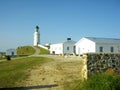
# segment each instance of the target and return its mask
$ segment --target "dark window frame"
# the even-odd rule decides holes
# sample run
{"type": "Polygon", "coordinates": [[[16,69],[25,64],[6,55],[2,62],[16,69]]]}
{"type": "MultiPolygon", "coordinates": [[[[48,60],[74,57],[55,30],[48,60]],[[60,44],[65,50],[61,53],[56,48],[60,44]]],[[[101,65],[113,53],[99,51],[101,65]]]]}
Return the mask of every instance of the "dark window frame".
{"type": "Polygon", "coordinates": [[[68,47],[67,45],[67,51],[71,50],[70,49],[69,45],[68,47]]]}
{"type": "Polygon", "coordinates": [[[114,47],[112,45],[110,48],[110,52],[114,52],[114,47]]]}
{"type": "Polygon", "coordinates": [[[101,47],[103,46],[99,47],[99,51],[102,52],[103,52],[103,47],[101,47]]]}

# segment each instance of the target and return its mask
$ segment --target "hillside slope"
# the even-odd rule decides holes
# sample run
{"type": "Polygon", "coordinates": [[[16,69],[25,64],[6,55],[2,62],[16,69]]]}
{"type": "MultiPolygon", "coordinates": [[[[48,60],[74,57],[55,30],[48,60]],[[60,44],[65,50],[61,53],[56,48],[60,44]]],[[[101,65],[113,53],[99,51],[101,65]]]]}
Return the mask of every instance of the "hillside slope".
{"type": "Polygon", "coordinates": [[[31,55],[35,53],[35,49],[31,46],[20,46],[22,47],[18,47],[17,50],[17,55],[24,55],[22,56],[27,55],[31,55]]]}
{"type": "Polygon", "coordinates": [[[50,51],[40,47],[36,47],[40,50],[40,54],[50,54],[50,51]]]}
{"type": "MultiPolygon", "coordinates": [[[[82,78],[81,77],[81,71],[83,66],[82,62],[83,61],[78,59],[80,58],[74,57],[70,57],[66,58],[58,56],[54,56],[54,55],[51,57],[49,56],[48,60],[50,59],[54,60],[53,61],[45,63],[39,66],[35,67],[28,72],[30,72],[29,77],[19,83],[19,86],[25,86],[27,87],[38,86],[38,88],[34,88],[34,89],[41,90],[72,90],[72,86],[75,84],[74,81],[79,80],[79,82],[82,78]]],[[[42,55],[47,58],[48,56],[49,55],[42,55]]]]}

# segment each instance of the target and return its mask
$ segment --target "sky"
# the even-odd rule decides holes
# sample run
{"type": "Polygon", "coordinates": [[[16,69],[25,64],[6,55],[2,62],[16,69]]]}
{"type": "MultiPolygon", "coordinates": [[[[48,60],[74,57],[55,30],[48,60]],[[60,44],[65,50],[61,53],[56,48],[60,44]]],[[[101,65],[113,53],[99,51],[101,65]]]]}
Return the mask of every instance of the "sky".
{"type": "Polygon", "coordinates": [[[95,37],[116,38],[120,38],[120,0],[0,0],[0,51],[4,51],[11,48],[16,48],[19,46],[33,45],[33,34],[35,30],[37,24],[40,28],[40,39],[41,44],[51,43],[58,43],[62,42],[66,40],[66,38],[72,38],[72,40],[77,41],[81,39],[83,37],[95,37]]]}

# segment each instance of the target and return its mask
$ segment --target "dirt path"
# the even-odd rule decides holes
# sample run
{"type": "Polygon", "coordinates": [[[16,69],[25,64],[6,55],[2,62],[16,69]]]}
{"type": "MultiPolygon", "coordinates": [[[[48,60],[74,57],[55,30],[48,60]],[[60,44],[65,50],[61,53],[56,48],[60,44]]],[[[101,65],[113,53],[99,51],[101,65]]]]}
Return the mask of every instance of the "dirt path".
{"type": "Polygon", "coordinates": [[[36,52],[32,55],[39,55],[40,53],[40,49],[38,49],[38,48],[33,46],[33,47],[35,51],[36,52]]]}
{"type": "Polygon", "coordinates": [[[42,66],[36,67],[32,70],[31,69],[29,78],[24,81],[24,85],[27,87],[32,86],[36,86],[40,87],[37,89],[44,90],[64,90],[64,86],[68,84],[69,83],[70,83],[75,80],[79,80],[81,79],[81,75],[82,61],[81,62],[80,57],[69,57],[53,56],[45,56],[48,57],[53,58],[54,60],[54,61],[43,64],[42,66]]]}

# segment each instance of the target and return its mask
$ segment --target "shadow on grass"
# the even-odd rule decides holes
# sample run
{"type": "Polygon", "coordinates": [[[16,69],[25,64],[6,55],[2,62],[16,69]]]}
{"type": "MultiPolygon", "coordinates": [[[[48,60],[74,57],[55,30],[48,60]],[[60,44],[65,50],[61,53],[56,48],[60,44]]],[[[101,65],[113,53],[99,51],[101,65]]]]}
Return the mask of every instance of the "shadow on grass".
{"type": "Polygon", "coordinates": [[[0,90],[24,90],[37,89],[41,89],[48,88],[57,87],[59,85],[55,84],[52,84],[54,85],[45,85],[33,86],[20,87],[16,87],[4,88],[0,88],[0,90]]]}

